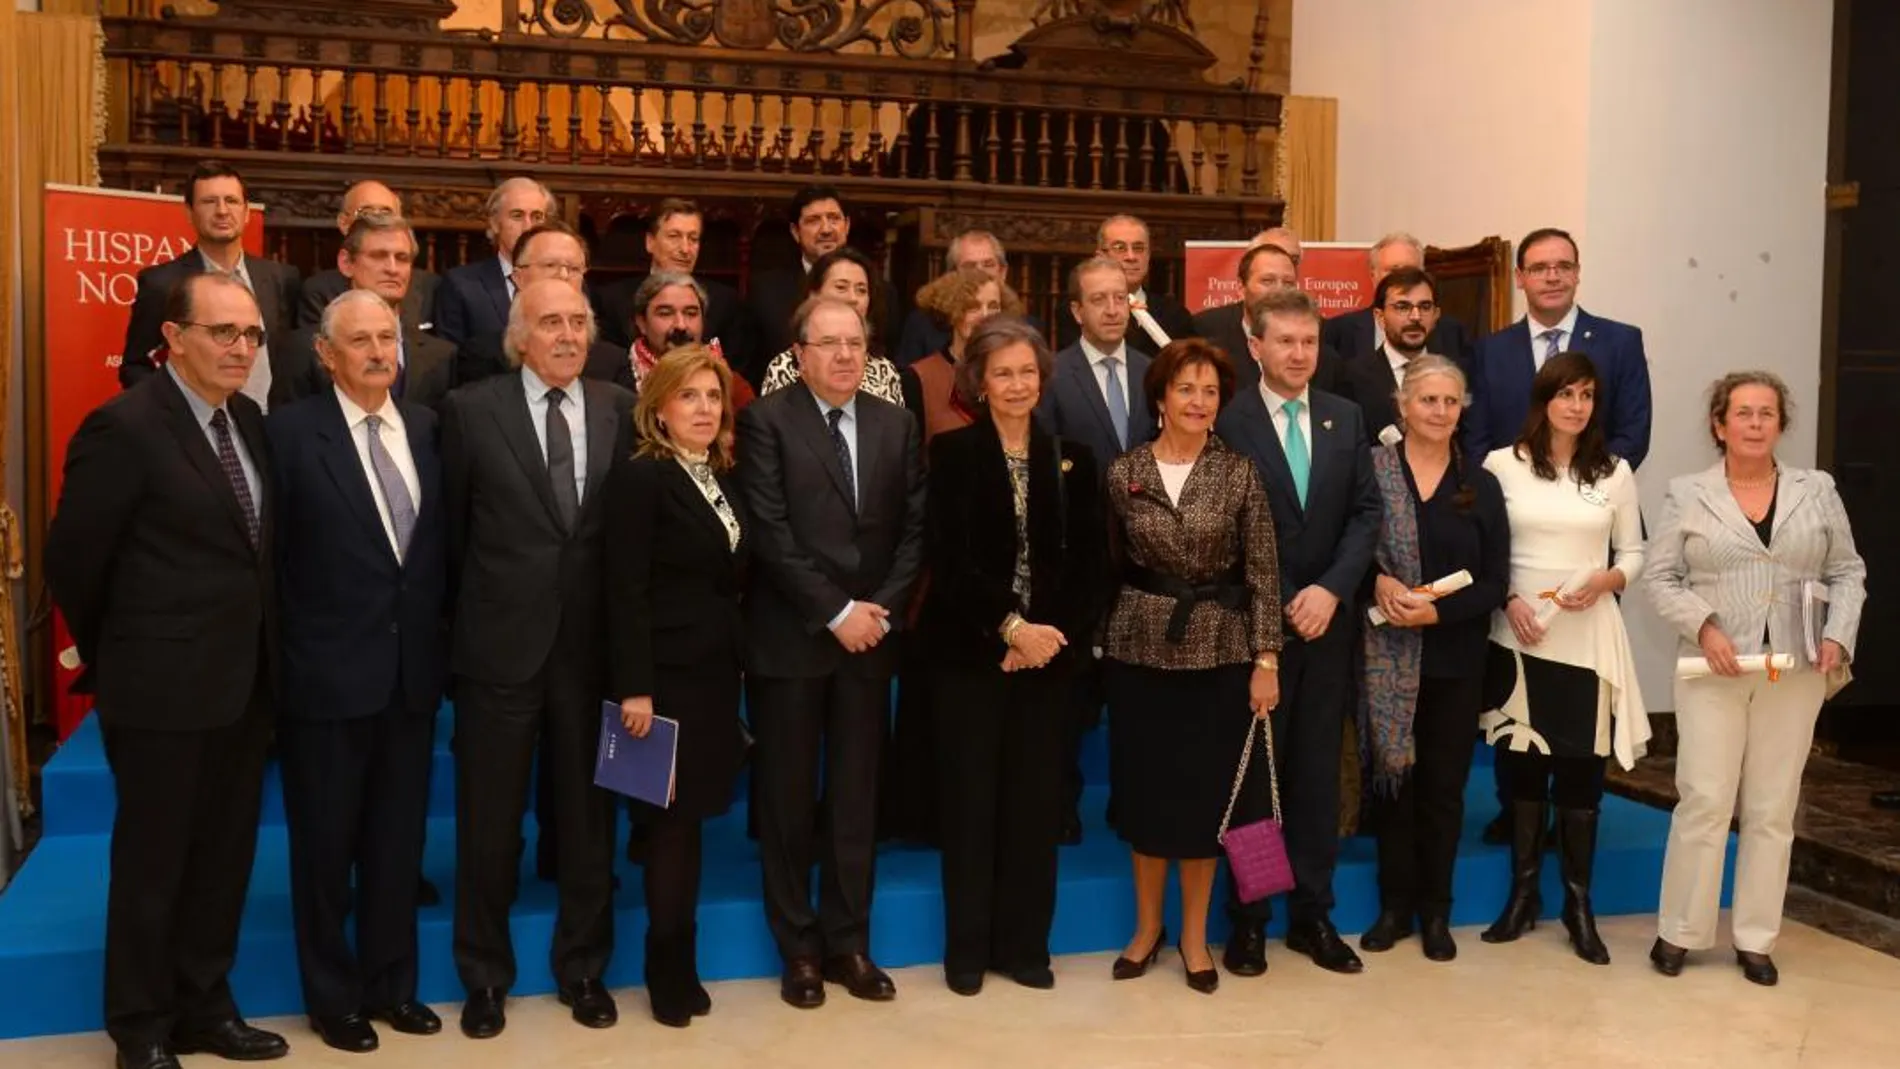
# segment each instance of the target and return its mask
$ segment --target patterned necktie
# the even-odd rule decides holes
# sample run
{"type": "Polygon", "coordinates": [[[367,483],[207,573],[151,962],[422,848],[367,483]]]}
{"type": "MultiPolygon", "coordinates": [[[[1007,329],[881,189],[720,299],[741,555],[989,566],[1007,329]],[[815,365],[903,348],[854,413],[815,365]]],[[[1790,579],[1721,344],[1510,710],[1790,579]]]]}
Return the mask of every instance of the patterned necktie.
{"type": "Polygon", "coordinates": [[[1122,385],[1118,370],[1121,363],[1120,357],[1110,356],[1103,360],[1106,372],[1106,398],[1109,415],[1119,446],[1125,451],[1129,444],[1128,410],[1126,392],[1122,385]]]}
{"type": "Polygon", "coordinates": [[[210,421],[216,441],[218,458],[236,496],[246,523],[249,540],[254,549],[259,544],[260,522],[249,483],[245,475],[232,438],[229,419],[224,408],[213,411],[210,421]]]}
{"type": "Polygon", "coordinates": [[[384,421],[379,415],[368,415],[366,419],[368,450],[371,465],[382,491],[389,512],[396,543],[398,560],[405,560],[416,520],[415,506],[406,483],[382,440],[381,433],[384,421]]]}
{"type": "Polygon", "coordinates": [[[1288,421],[1285,442],[1285,452],[1300,504],[1304,507],[1307,501],[1311,462],[1307,442],[1298,419],[1302,403],[1298,400],[1287,400],[1282,407],[1288,421]]]}
{"type": "Polygon", "coordinates": [[[851,501],[853,509],[857,507],[858,499],[852,453],[848,442],[842,433],[840,424],[844,414],[843,409],[833,408],[826,413],[832,443],[841,467],[848,496],[851,501]]]}
{"type": "Polygon", "coordinates": [[[1560,353],[1559,347],[1563,332],[1557,328],[1551,328],[1543,331],[1537,336],[1546,343],[1538,366],[1560,353]]]}
{"type": "Polygon", "coordinates": [[[570,428],[561,408],[567,396],[559,389],[549,389],[546,394],[547,406],[545,425],[548,472],[560,520],[565,528],[572,530],[578,513],[579,503],[576,482],[575,459],[570,428]]]}

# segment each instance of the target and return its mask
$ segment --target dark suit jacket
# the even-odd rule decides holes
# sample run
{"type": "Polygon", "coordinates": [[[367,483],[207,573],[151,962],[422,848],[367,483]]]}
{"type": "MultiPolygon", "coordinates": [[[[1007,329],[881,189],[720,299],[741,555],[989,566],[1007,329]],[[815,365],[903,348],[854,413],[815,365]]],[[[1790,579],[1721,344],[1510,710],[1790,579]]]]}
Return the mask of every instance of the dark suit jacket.
{"type": "MultiPolygon", "coordinates": [[[[1229,355],[1236,373],[1236,393],[1257,387],[1260,377],[1259,366],[1247,343],[1247,335],[1243,324],[1244,306],[1238,302],[1199,312],[1193,319],[1193,335],[1214,343],[1229,355]]],[[[1340,391],[1342,359],[1326,344],[1323,320],[1321,345],[1311,385],[1315,389],[1336,393],[1340,391]]]]}
{"type": "Polygon", "coordinates": [[[247,710],[261,681],[268,685],[273,669],[276,618],[273,551],[278,525],[272,507],[271,452],[258,406],[241,395],[232,395],[225,406],[257,469],[254,501],[260,516],[259,545],[252,547],[237,495],[172,375],[157,373],[88,414],[69,444],[60,499],[46,535],[45,570],[54,600],[64,615],[86,667],[79,689],[94,692],[101,719],[109,724],[164,730],[206,730],[235,723],[247,710]]]}
{"type": "Polygon", "coordinates": [[[1299,502],[1288,461],[1258,388],[1242,391],[1220,414],[1215,428],[1224,442],[1252,459],[1270,502],[1278,544],[1283,600],[1288,601],[1306,586],[1318,584],[1341,600],[1332,627],[1350,622],[1353,600],[1369,568],[1382,520],[1383,507],[1371,465],[1370,446],[1358,407],[1348,400],[1317,390],[1310,391],[1312,431],[1308,499],[1304,506],[1299,502]]]}
{"type": "MultiPolygon", "coordinates": [[[[164,307],[173,288],[182,280],[204,272],[204,259],[199,249],[195,246],[172,261],[150,267],[139,273],[134,303],[128,324],[118,375],[122,388],[129,389],[158,369],[158,363],[151,359],[152,351],[164,345],[162,330],[164,307]]],[[[301,278],[297,269],[271,260],[246,255],[245,270],[250,279],[271,350],[273,379],[277,373],[276,347],[271,340],[285,338],[293,331],[300,300],[301,278]]],[[[278,403],[273,382],[271,403],[278,403]]]]}
{"type": "MultiPolygon", "coordinates": [[[[1044,391],[1036,411],[1039,419],[1049,432],[1087,445],[1094,457],[1098,477],[1104,476],[1109,462],[1125,451],[1115,436],[1107,405],[1086,355],[1078,343],[1054,354],[1053,381],[1044,391]]],[[[1153,438],[1157,427],[1142,385],[1151,359],[1145,354],[1129,346],[1125,369],[1130,392],[1128,444],[1131,448],[1153,438]]]]}
{"type": "Polygon", "coordinates": [[[1399,386],[1385,351],[1381,348],[1371,354],[1346,363],[1338,394],[1356,403],[1360,408],[1368,435],[1375,444],[1385,427],[1397,424],[1399,414],[1394,394],[1399,386]]]}
{"type": "Polygon", "coordinates": [[[583,379],[587,451],[585,491],[573,530],[562,524],[520,376],[514,374],[491,377],[453,391],[442,407],[442,455],[451,573],[455,605],[450,667],[454,675],[492,684],[525,683],[555,655],[567,671],[598,674],[604,649],[601,492],[613,463],[633,450],[632,395],[612,385],[583,379]],[[564,619],[574,634],[600,637],[584,649],[555,649],[564,619]]]}
{"type": "MultiPolygon", "coordinates": [[[[351,288],[351,281],[334,267],[312,276],[303,283],[297,318],[299,327],[313,327],[319,324],[323,312],[330,302],[351,288]]],[[[414,271],[400,310],[401,317],[406,329],[427,330],[433,327],[435,296],[440,277],[418,266],[414,271]]]]}
{"type": "Polygon", "coordinates": [[[738,413],[739,480],[754,527],[754,565],[748,591],[748,670],[771,677],[815,678],[841,671],[883,677],[896,669],[896,643],[888,640],[861,654],[847,654],[828,629],[829,622],[853,600],[874,602],[888,610],[893,629],[901,627],[922,563],[926,496],[918,423],[906,410],[861,392],[856,397],[858,504],[854,507],[825,420],[810,389],[802,381],[762,397],[738,413]]]}
{"type": "MultiPolygon", "coordinates": [[[[453,384],[457,350],[453,344],[403,323],[403,357],[404,367],[398,399],[433,409],[445,398],[453,384]]],[[[305,397],[323,394],[331,389],[332,379],[322,366],[316,350],[315,327],[296,330],[285,344],[282,362],[287,395],[284,401],[278,402],[277,350],[273,348],[273,408],[305,397]]]]}
{"type": "Polygon", "coordinates": [[[275,474],[275,500],[280,533],[277,545],[282,611],[283,682],[278,704],[281,715],[294,719],[333,720],[376,715],[399,701],[407,713],[432,716],[441,702],[446,677],[445,594],[447,574],[445,509],[434,412],[414,403],[398,403],[419,483],[416,520],[405,557],[399,561],[387,537],[371,488],[334,389],[273,412],[267,422],[275,474]]]}
{"type": "Polygon", "coordinates": [[[435,292],[434,333],[459,346],[475,336],[502,333],[507,323],[511,301],[499,259],[491,254],[474,262],[456,267],[443,276],[435,292]]]}
{"type": "MultiPolygon", "coordinates": [[[[759,270],[749,280],[746,300],[752,309],[758,342],[752,355],[757,362],[760,378],[770,358],[790,347],[794,339],[791,329],[791,318],[805,297],[806,275],[796,267],[759,270]]],[[[881,289],[879,304],[883,313],[880,321],[873,324],[873,349],[881,353],[896,344],[900,321],[899,294],[888,280],[880,276],[870,281],[881,289]]]]}
{"type": "MultiPolygon", "coordinates": [[[[702,333],[705,340],[718,339],[727,363],[757,386],[768,357],[760,354],[751,309],[740,299],[736,290],[716,280],[696,278],[707,294],[702,333]]],[[[642,276],[622,279],[609,286],[590,289],[590,298],[597,317],[599,340],[613,344],[624,355],[633,342],[632,299],[646,279],[642,276]]]]}
{"type": "MultiPolygon", "coordinates": [[[[931,581],[922,612],[921,629],[934,662],[947,666],[980,670],[997,669],[1007,652],[998,628],[1020,606],[1012,588],[1018,548],[1015,507],[1008,466],[996,428],[986,417],[971,426],[938,434],[930,443],[927,551],[931,581]]],[[[1058,456],[1055,439],[1041,426],[1031,427],[1028,500],[1030,594],[1022,615],[1031,622],[1055,626],[1071,641],[1049,668],[1063,668],[1087,654],[1106,588],[1107,530],[1101,487],[1103,477],[1089,448],[1076,441],[1064,440],[1058,456]]]]}
{"type": "MultiPolygon", "coordinates": [[[[1345,366],[1350,366],[1364,357],[1376,355],[1372,309],[1365,308],[1324,320],[1322,328],[1322,345],[1331,348],[1345,366]]],[[[1453,359],[1470,377],[1475,351],[1471,335],[1459,321],[1447,315],[1442,315],[1427,340],[1426,351],[1453,359]]]]}
{"type": "MultiPolygon", "coordinates": [[[[1609,452],[1638,468],[1646,456],[1650,440],[1652,407],[1649,371],[1640,328],[1597,317],[1580,309],[1568,348],[1588,354],[1598,373],[1595,404],[1602,417],[1609,452]]],[[[1516,440],[1528,414],[1531,386],[1536,370],[1532,354],[1532,331],[1524,318],[1509,327],[1479,340],[1471,384],[1474,402],[1462,420],[1466,454],[1477,459],[1516,440]]]]}
{"type": "MultiPolygon", "coordinates": [[[[493,376],[512,375],[516,369],[509,364],[504,353],[502,332],[498,332],[477,336],[454,348],[450,381],[451,388],[478,382],[493,376]]],[[[633,386],[627,348],[598,339],[590,345],[588,358],[583,372],[586,377],[619,385],[631,391],[633,386]]]]}
{"type": "MultiPolygon", "coordinates": [[[[1160,328],[1168,334],[1170,341],[1197,335],[1193,317],[1182,304],[1167,294],[1148,291],[1149,312],[1160,328]]],[[[1077,345],[1081,338],[1081,327],[1065,303],[1057,316],[1055,346],[1064,349],[1077,345]]],[[[1131,311],[1126,341],[1131,349],[1137,349],[1150,356],[1158,354],[1163,345],[1158,340],[1150,337],[1145,330],[1134,318],[1131,311]]]]}

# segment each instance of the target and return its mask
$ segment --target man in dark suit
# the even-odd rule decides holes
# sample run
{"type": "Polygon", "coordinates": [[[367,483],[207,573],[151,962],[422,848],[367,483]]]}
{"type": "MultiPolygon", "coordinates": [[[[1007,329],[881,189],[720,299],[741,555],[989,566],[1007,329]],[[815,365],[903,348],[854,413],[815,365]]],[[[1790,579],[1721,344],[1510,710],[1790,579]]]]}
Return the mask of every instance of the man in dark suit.
{"type": "Polygon", "coordinates": [[[196,166],[184,184],[184,202],[197,240],[193,248],[173,260],[140,271],[119,369],[119,382],[127,390],[152,375],[163,360],[156,355],[169,337],[163,331],[168,295],[181,281],[202,273],[230,274],[252,291],[266,336],[241,391],[266,411],[274,404],[287,403],[296,396],[274,382],[280,359],[270,349],[272,339],[288,338],[300,299],[301,278],[296,268],[245,254],[242,243],[249,216],[249,203],[243,179],[226,163],[207,159],[196,166]]]}
{"type": "Polygon", "coordinates": [[[605,667],[601,487],[612,462],[633,449],[632,396],[621,388],[580,378],[593,328],[591,309],[577,287],[552,278],[524,286],[509,317],[507,352],[519,370],[457,389],[444,404],[442,449],[451,567],[458,578],[450,663],[457,706],[457,873],[453,958],[467,994],[460,1025],[470,1038],[490,1038],[505,1028],[505,999],[517,976],[508,918],[516,894],[522,821],[537,739],[544,748],[559,839],[558,904],[550,961],[561,1000],[583,1026],[608,1027],[618,1019],[613,998],[601,982],[613,945],[612,865],[613,826],[611,798],[593,784],[605,667]]]}
{"type": "Polygon", "coordinates": [[[1420,268],[1401,267],[1389,272],[1375,285],[1372,311],[1379,326],[1380,346],[1369,356],[1347,363],[1340,393],[1359,405],[1368,431],[1376,442],[1390,428],[1401,434],[1396,392],[1402,382],[1405,366],[1428,350],[1428,343],[1441,311],[1436,302],[1436,282],[1432,275],[1420,268]]]}
{"type": "MultiPolygon", "coordinates": [[[[717,340],[729,365],[756,386],[769,354],[758,354],[751,310],[733,288],[719,281],[695,275],[703,232],[703,213],[694,201],[669,197],[658,204],[649,218],[645,246],[650,259],[650,273],[669,272],[692,276],[704,292],[702,335],[706,341],[717,340]]],[[[645,277],[630,277],[593,290],[591,297],[600,327],[601,339],[619,347],[625,353],[637,336],[633,328],[634,298],[645,277]]]]}
{"type": "MultiPolygon", "coordinates": [[[[338,229],[346,238],[357,219],[374,217],[399,218],[403,216],[401,198],[381,182],[366,180],[353,185],[346,191],[336,220],[338,229]]],[[[315,327],[330,302],[351,288],[351,279],[338,267],[319,272],[304,281],[297,317],[299,327],[315,327]]],[[[399,308],[406,331],[429,331],[433,328],[434,298],[439,277],[420,266],[413,266],[409,285],[399,308]]]]}
{"type": "MultiPolygon", "coordinates": [[[[822,256],[847,244],[852,223],[839,191],[827,185],[814,185],[801,188],[790,201],[787,217],[792,238],[798,246],[801,261],[798,266],[754,270],[748,283],[747,300],[753,310],[759,343],[752,354],[758,378],[747,377],[757,385],[763,377],[768,360],[789,348],[795,338],[791,326],[792,315],[805,299],[807,278],[813,264],[822,256]]],[[[877,341],[889,346],[897,338],[899,295],[888,280],[879,275],[871,281],[883,291],[871,307],[883,309],[883,321],[869,324],[877,341]]]]}
{"type": "MultiPolygon", "coordinates": [[[[1149,228],[1143,220],[1131,215],[1114,215],[1105,220],[1098,229],[1097,256],[1113,260],[1123,266],[1129,292],[1130,320],[1127,341],[1130,346],[1150,356],[1157,354],[1167,341],[1195,335],[1193,320],[1187,309],[1171,296],[1144,288],[1150,274],[1152,251],[1149,228]]],[[[1079,324],[1058,317],[1057,336],[1060,348],[1067,348],[1077,343],[1080,335],[1079,324]]]]}
{"type": "Polygon", "coordinates": [[[334,388],[272,413],[268,422],[280,532],[283,674],[278,728],[290,849],[292,907],[306,1012],[320,1038],[339,1051],[367,1052],[380,1044],[371,1016],[411,1035],[439,1032],[438,1017],[417,999],[417,895],[427,814],[434,720],[445,684],[446,531],[435,416],[427,407],[394,399],[401,325],[393,307],[374,290],[354,289],[335,300],[319,324],[317,347],[334,388]],[[355,913],[355,948],[346,934],[345,919],[355,913]]]}
{"type": "MultiPolygon", "coordinates": [[[[551,220],[519,234],[514,247],[517,255],[513,277],[521,287],[543,280],[561,281],[585,296],[584,280],[589,264],[587,247],[577,232],[561,220],[551,220]]],[[[505,354],[505,331],[499,330],[474,336],[457,347],[453,380],[458,387],[492,376],[512,374],[516,366],[505,354]]],[[[615,381],[609,369],[628,358],[627,347],[596,336],[588,348],[588,367],[603,370],[586,374],[607,381],[615,381]]]]}
{"type": "Polygon", "coordinates": [[[269,449],[259,406],[240,394],[256,356],[264,322],[251,291],[229,275],[193,273],[170,291],[161,314],[168,366],[90,413],[70,442],[60,499],[46,536],[45,565],[49,586],[86,667],[78,689],[93,693],[118,798],[111,849],[105,958],[105,1021],[123,1069],[179,1069],[175,1055],[202,1051],[247,1061],[282,1057],[289,1049],[281,1037],[245,1025],[228,984],[254,857],[275,673],[274,511],[269,449]]]}
{"type": "MultiPolygon", "coordinates": [[[[1322,346],[1332,349],[1347,366],[1374,355],[1386,341],[1375,305],[1327,319],[1322,329],[1322,346]]],[[[1382,237],[1368,252],[1374,290],[1389,273],[1400,268],[1425,269],[1424,245],[1409,233],[1395,232],[1382,237]]],[[[1473,357],[1472,341],[1466,328],[1453,317],[1443,314],[1441,310],[1426,340],[1426,350],[1453,360],[1470,376],[1473,357]]],[[[1372,429],[1383,425],[1374,423],[1372,429]]]]}
{"type": "MultiPolygon", "coordinates": [[[[1227,352],[1234,365],[1237,390],[1254,389],[1259,383],[1259,366],[1251,356],[1250,309],[1256,309],[1267,294],[1282,290],[1299,288],[1298,255],[1280,245],[1260,239],[1270,234],[1286,239],[1292,232],[1277,228],[1258,235],[1239,263],[1238,275],[1242,288],[1242,301],[1196,313],[1193,320],[1194,334],[1215,343],[1227,352]]],[[[1323,343],[1311,385],[1326,392],[1336,392],[1342,374],[1340,357],[1323,343]]]]}
{"type": "Polygon", "coordinates": [[[890,715],[890,679],[896,665],[896,644],[886,638],[903,620],[921,566],[925,496],[918,425],[907,411],[859,391],[868,349],[868,333],[854,305],[821,298],[802,308],[796,328],[801,381],[761,398],[740,412],[738,426],[739,479],[754,526],[754,566],[748,597],[747,704],[757,748],[761,860],[767,920],[785,964],[780,995],[795,1008],[822,1006],[825,981],[843,984],[854,997],[881,1001],[895,997],[894,985],[869,956],[880,747],[890,715]],[[810,880],[814,861],[821,866],[818,909],[813,909],[810,880]]]}
{"type": "Polygon", "coordinates": [[[458,346],[475,337],[501,334],[508,321],[511,304],[522,282],[514,278],[517,240],[526,232],[556,216],[557,203],[547,186],[531,178],[517,176],[504,181],[491,192],[485,207],[486,233],[497,255],[456,267],[445,275],[437,289],[434,316],[434,333],[458,346]]]}
{"type": "MultiPolygon", "coordinates": [[[[1261,372],[1260,386],[1237,393],[1215,427],[1222,439],[1254,460],[1273,512],[1288,633],[1280,657],[1281,702],[1274,715],[1285,815],[1285,838],[1297,886],[1290,894],[1287,945],[1330,971],[1361,972],[1362,962],[1339,936],[1330,919],[1340,793],[1339,772],[1344,716],[1353,697],[1353,646],[1359,630],[1352,600],[1369,569],[1381,522],[1382,506],[1373,474],[1369,442],[1356,404],[1310,387],[1319,354],[1320,313],[1311,298],[1300,290],[1281,290],[1260,301],[1251,344],[1261,372]]],[[[1224,953],[1225,964],[1235,975],[1250,976],[1265,972],[1264,928],[1270,914],[1270,899],[1244,905],[1236,900],[1230,880],[1229,912],[1235,926],[1224,953]]]]}
{"type": "MultiPolygon", "coordinates": [[[[370,214],[355,220],[338,255],[338,273],[353,289],[374,292],[394,308],[405,309],[413,283],[416,240],[410,226],[398,216],[370,214]]],[[[451,389],[456,352],[454,345],[419,329],[408,320],[406,310],[400,324],[396,375],[390,392],[396,399],[435,409],[451,389]]],[[[286,343],[285,367],[295,369],[298,396],[326,393],[331,383],[318,354],[319,341],[317,323],[296,331],[286,343]]]]}

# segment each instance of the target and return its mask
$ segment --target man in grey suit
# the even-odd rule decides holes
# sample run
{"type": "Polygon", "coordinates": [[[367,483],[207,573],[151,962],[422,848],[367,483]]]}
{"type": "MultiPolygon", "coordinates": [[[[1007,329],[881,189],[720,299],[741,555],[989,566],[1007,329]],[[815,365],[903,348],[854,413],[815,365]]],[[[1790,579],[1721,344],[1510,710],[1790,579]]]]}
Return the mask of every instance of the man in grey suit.
{"type": "MultiPolygon", "coordinates": [[[[347,238],[354,224],[361,218],[399,218],[404,216],[402,200],[399,195],[379,181],[366,180],[353,184],[345,193],[336,220],[339,231],[347,238]]],[[[304,282],[297,318],[299,327],[315,327],[331,301],[352,288],[351,279],[340,267],[321,271],[304,282]]],[[[420,266],[414,266],[407,292],[398,306],[405,333],[430,330],[433,326],[434,296],[439,277],[420,266]]]]}
{"type": "Polygon", "coordinates": [[[868,956],[881,740],[890,714],[890,680],[896,665],[896,643],[886,639],[904,618],[922,560],[925,490],[917,422],[904,410],[859,391],[867,355],[868,329],[853,305],[816,297],[797,310],[793,322],[802,381],[752,402],[738,417],[739,478],[755,528],[753,578],[747,597],[747,700],[757,750],[761,856],[767,920],[785,963],[780,996],[798,1009],[823,1005],[825,981],[841,984],[855,997],[877,1001],[894,998],[894,985],[868,956]],[[821,864],[819,905],[814,911],[810,884],[814,862],[821,864]]]}
{"type": "Polygon", "coordinates": [[[601,980],[612,952],[612,806],[608,795],[593,784],[605,666],[600,489],[612,462],[633,450],[632,395],[614,385],[580,378],[594,327],[589,304],[576,287],[554,279],[526,285],[510,312],[505,353],[519,369],[460,388],[444,403],[442,456],[451,574],[458,578],[450,664],[457,710],[457,876],[453,959],[468,994],[460,1024],[470,1038],[491,1038],[505,1028],[504,1003],[516,971],[507,915],[517,892],[521,827],[537,739],[546,747],[559,838],[558,907],[550,962],[561,1000],[583,1026],[608,1027],[617,1020],[616,1006],[601,980]]]}

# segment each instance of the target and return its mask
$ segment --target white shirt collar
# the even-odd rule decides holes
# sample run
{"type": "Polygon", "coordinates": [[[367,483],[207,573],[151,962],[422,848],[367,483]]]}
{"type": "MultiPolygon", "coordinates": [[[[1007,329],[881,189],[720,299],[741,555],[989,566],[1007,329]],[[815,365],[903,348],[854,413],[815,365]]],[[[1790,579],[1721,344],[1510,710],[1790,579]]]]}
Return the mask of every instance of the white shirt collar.
{"type": "Polygon", "coordinates": [[[1558,329],[1562,334],[1560,341],[1565,348],[1569,348],[1574,340],[1575,330],[1579,314],[1579,306],[1574,303],[1564,317],[1552,328],[1543,327],[1535,318],[1527,317],[1527,322],[1533,342],[1541,342],[1541,336],[1547,329],[1558,329]]]}
{"type": "Polygon", "coordinates": [[[1131,304],[1140,304],[1146,307],[1148,299],[1144,286],[1136,287],[1129,295],[1129,300],[1131,304]]]}
{"type": "Polygon", "coordinates": [[[217,274],[229,274],[242,280],[249,287],[250,281],[246,265],[246,258],[241,248],[232,270],[228,272],[220,265],[213,260],[201,247],[199,251],[206,272],[217,274]]]}
{"type": "Polygon", "coordinates": [[[401,433],[405,429],[398,407],[389,395],[385,394],[381,407],[375,413],[365,410],[346,394],[341,387],[332,387],[342,409],[347,427],[354,429],[371,415],[376,415],[388,426],[401,433]]]}
{"type": "Polygon", "coordinates": [[[857,396],[856,392],[842,405],[834,406],[821,397],[807,386],[808,390],[819,408],[820,413],[828,418],[828,414],[835,409],[843,412],[845,418],[854,421],[856,417],[856,404],[857,396]]]}
{"type": "Polygon", "coordinates": [[[1284,404],[1290,400],[1300,401],[1301,412],[1311,412],[1310,386],[1303,389],[1297,398],[1287,398],[1274,391],[1263,376],[1259,382],[1259,389],[1264,403],[1272,415],[1279,415],[1283,410],[1284,404]]]}
{"type": "Polygon", "coordinates": [[[497,258],[499,262],[502,275],[505,281],[511,281],[515,270],[515,266],[509,257],[498,253],[497,258]]]}
{"type": "MultiPolygon", "coordinates": [[[[553,388],[542,380],[529,368],[524,364],[521,368],[521,376],[525,393],[530,403],[544,400],[547,392],[553,388]]],[[[560,391],[571,401],[578,403],[582,401],[581,380],[578,376],[560,391]]]]}
{"type": "Polygon", "coordinates": [[[1111,352],[1104,352],[1093,346],[1085,337],[1080,340],[1081,349],[1092,368],[1098,366],[1104,361],[1112,357],[1121,361],[1122,367],[1126,368],[1128,364],[1127,357],[1127,348],[1125,340],[1121,343],[1111,352]]]}

